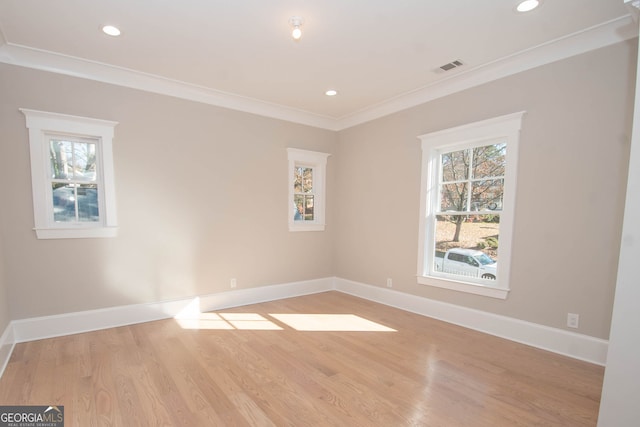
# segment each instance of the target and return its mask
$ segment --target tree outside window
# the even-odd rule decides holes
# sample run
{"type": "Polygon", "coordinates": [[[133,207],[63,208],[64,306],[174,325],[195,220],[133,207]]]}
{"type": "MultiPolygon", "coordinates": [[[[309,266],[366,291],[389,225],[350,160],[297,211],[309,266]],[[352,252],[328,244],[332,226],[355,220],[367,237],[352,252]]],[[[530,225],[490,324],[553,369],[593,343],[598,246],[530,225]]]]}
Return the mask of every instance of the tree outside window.
{"type": "Polygon", "coordinates": [[[442,153],[439,162],[440,171],[439,206],[435,219],[436,238],[435,242],[436,250],[444,252],[455,247],[481,250],[496,261],[498,257],[500,216],[502,210],[504,193],[504,177],[506,166],[506,143],[498,143],[442,153]]]}

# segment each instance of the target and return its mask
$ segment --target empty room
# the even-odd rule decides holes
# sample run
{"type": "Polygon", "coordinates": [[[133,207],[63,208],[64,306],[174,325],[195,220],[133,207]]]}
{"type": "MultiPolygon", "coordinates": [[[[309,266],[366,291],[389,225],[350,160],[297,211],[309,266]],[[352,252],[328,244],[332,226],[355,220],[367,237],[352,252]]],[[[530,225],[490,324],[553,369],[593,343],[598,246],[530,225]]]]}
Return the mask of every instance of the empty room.
{"type": "Polygon", "coordinates": [[[152,1],[0,0],[0,393],[0,425],[91,426],[185,425],[194,426],[637,426],[640,419],[640,309],[635,265],[640,257],[640,86],[637,79],[640,2],[636,0],[343,1],[275,0],[152,1]]]}

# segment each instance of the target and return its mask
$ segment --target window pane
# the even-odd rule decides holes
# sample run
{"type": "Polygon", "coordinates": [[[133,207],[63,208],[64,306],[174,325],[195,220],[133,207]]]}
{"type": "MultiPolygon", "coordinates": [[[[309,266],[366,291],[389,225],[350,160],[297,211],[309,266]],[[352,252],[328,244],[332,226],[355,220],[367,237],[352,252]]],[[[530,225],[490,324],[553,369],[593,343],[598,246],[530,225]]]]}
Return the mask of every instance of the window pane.
{"type": "Polygon", "coordinates": [[[447,184],[441,185],[440,198],[440,212],[453,211],[467,211],[468,187],[468,183],[457,183],[455,184],[447,184]]]}
{"type": "Polygon", "coordinates": [[[472,192],[471,209],[472,211],[485,210],[502,210],[504,187],[504,179],[498,179],[496,180],[492,180],[474,181],[472,184],[472,192]]]}
{"type": "Polygon", "coordinates": [[[298,167],[297,166],[294,170],[294,192],[297,193],[302,193],[302,189],[303,173],[304,168],[298,167]]]}
{"type": "Polygon", "coordinates": [[[461,276],[493,279],[497,277],[498,244],[499,238],[499,215],[441,215],[436,217],[435,226],[435,256],[433,262],[433,270],[461,276]]]}
{"type": "Polygon", "coordinates": [[[314,192],[313,191],[313,169],[311,168],[305,168],[303,178],[304,178],[303,183],[303,192],[308,193],[314,192]]]}
{"type": "Polygon", "coordinates": [[[294,170],[294,193],[313,193],[313,168],[296,167],[294,170]]]}
{"type": "Polygon", "coordinates": [[[94,184],[81,184],[76,187],[78,215],[78,220],[82,222],[99,222],[99,212],[98,203],[97,186],[94,184]]]}
{"type": "Polygon", "coordinates": [[[313,168],[297,167],[294,170],[294,193],[313,193],[313,168]]]}
{"type": "Polygon", "coordinates": [[[441,154],[441,159],[442,181],[445,182],[449,182],[463,180],[469,178],[469,157],[470,149],[441,154]]]}
{"type": "Polygon", "coordinates": [[[95,222],[99,221],[99,215],[97,191],[97,186],[93,184],[52,183],[54,221],[59,222],[74,222],[78,221],[85,222],[95,222]]]}
{"type": "Polygon", "coordinates": [[[304,219],[307,221],[313,221],[314,219],[314,196],[312,195],[306,195],[305,198],[305,202],[304,219]]]}
{"type": "Polygon", "coordinates": [[[75,203],[76,197],[74,184],[52,183],[53,203],[54,221],[59,222],[76,222],[76,208],[75,203]]]}
{"type": "Polygon", "coordinates": [[[294,216],[294,220],[296,221],[300,221],[304,220],[304,196],[300,195],[295,195],[294,198],[294,204],[296,208],[296,210],[294,216]]]}
{"type": "Polygon", "coordinates": [[[50,140],[51,177],[55,179],[66,179],[71,177],[73,172],[72,162],[73,156],[73,143],[69,141],[55,140],[50,140]]]}
{"type": "Polygon", "coordinates": [[[294,202],[297,210],[294,216],[294,220],[299,221],[303,220],[306,221],[314,221],[314,195],[294,195],[294,202]]]}
{"type": "Polygon", "coordinates": [[[50,146],[51,177],[55,179],[65,179],[81,181],[96,181],[96,143],[90,143],[51,139],[50,146]]]}
{"type": "Polygon", "coordinates": [[[506,143],[502,143],[473,148],[473,178],[483,178],[504,176],[505,172],[506,158],[506,143]]]}
{"type": "Polygon", "coordinates": [[[73,142],[74,166],[74,179],[80,181],[96,181],[96,143],[87,143],[73,142]]]}

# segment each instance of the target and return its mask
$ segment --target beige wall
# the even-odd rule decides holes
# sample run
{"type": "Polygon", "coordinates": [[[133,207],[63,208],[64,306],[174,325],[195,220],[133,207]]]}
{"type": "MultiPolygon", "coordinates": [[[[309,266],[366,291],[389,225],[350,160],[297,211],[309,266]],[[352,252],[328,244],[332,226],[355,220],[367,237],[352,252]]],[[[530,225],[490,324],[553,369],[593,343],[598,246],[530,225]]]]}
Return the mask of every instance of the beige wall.
{"type": "Polygon", "coordinates": [[[365,124],[340,132],[336,160],[339,186],[337,199],[339,228],[336,235],[334,257],[335,274],[340,277],[383,287],[390,276],[396,290],[564,329],[568,312],[580,314],[580,333],[602,338],[608,337],[616,275],[627,172],[635,72],[636,45],[634,41],[622,43],[538,68],[471,89],[365,124]],[[506,301],[425,286],[416,284],[421,151],[417,135],[523,110],[527,110],[521,135],[512,265],[511,291],[506,301]]]}
{"type": "MultiPolygon", "coordinates": [[[[286,147],[293,147],[335,153],[337,135],[332,132],[115,86],[12,66],[0,65],[0,118],[2,125],[2,142],[0,147],[3,211],[5,219],[0,232],[5,244],[5,275],[13,319],[18,319],[134,303],[164,300],[230,290],[230,278],[237,278],[237,288],[242,288],[332,276],[331,252],[334,233],[333,196],[328,199],[328,226],[325,232],[289,233],[287,226],[288,168],[286,147]],[[118,121],[114,141],[115,170],[119,231],[118,238],[100,239],[37,240],[34,234],[28,143],[24,117],[17,109],[21,107],[118,121]]],[[[334,158],[329,157],[327,188],[334,190],[334,158]]]]}
{"type": "Polygon", "coordinates": [[[0,278],[0,311],[4,303],[1,291],[6,288],[12,320],[140,302],[157,301],[229,290],[229,278],[236,277],[239,289],[335,275],[382,287],[390,276],[396,290],[556,327],[564,327],[567,311],[581,314],[579,332],[602,338],[608,337],[619,244],[630,134],[636,43],[625,42],[493,82],[337,133],[95,82],[0,64],[1,163],[0,174],[3,205],[0,237],[4,246],[4,284],[0,278]],[[526,109],[521,140],[511,291],[506,301],[417,285],[416,278],[420,169],[420,147],[417,135],[526,109]],[[119,235],[114,239],[38,240],[34,236],[27,135],[21,107],[118,121],[114,143],[119,235]],[[324,233],[288,233],[287,228],[287,146],[333,153],[329,159],[327,229],[324,233]]]}
{"type": "MultiPolygon", "coordinates": [[[[7,295],[6,282],[5,284],[4,266],[3,249],[2,238],[0,235],[0,335],[1,337],[10,322],[9,305],[7,295]]],[[[2,216],[0,213],[0,219],[2,216]]]]}

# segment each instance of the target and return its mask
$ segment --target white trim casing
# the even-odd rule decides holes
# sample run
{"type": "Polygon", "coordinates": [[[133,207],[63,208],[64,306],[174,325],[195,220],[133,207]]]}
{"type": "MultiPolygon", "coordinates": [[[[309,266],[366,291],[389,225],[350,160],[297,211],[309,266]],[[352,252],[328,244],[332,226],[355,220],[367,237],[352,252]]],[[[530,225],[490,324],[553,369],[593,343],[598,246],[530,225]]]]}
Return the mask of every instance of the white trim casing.
{"type": "Polygon", "coordinates": [[[117,234],[117,217],[115,205],[115,184],[113,168],[112,140],[117,122],[21,108],[20,111],[25,115],[29,136],[35,231],[38,239],[75,238],[113,237],[117,234]],[[53,219],[50,181],[47,176],[49,160],[48,133],[96,138],[97,142],[98,180],[99,189],[100,222],[80,224],[55,223],[53,219]]]}
{"type": "Polygon", "coordinates": [[[420,204],[420,216],[418,242],[417,282],[421,284],[506,300],[509,290],[511,245],[516,195],[517,171],[519,136],[525,111],[510,114],[418,136],[421,141],[422,151],[422,166],[420,204]],[[500,243],[501,253],[496,283],[477,283],[465,282],[461,275],[459,280],[430,272],[427,261],[434,259],[433,233],[435,232],[430,222],[438,204],[439,162],[439,150],[445,147],[449,150],[466,148],[481,143],[492,143],[499,140],[507,144],[503,207],[500,216],[500,243]]]}
{"type": "Polygon", "coordinates": [[[0,337],[0,377],[1,377],[8,363],[14,348],[15,344],[13,325],[10,323],[0,337]]]}

